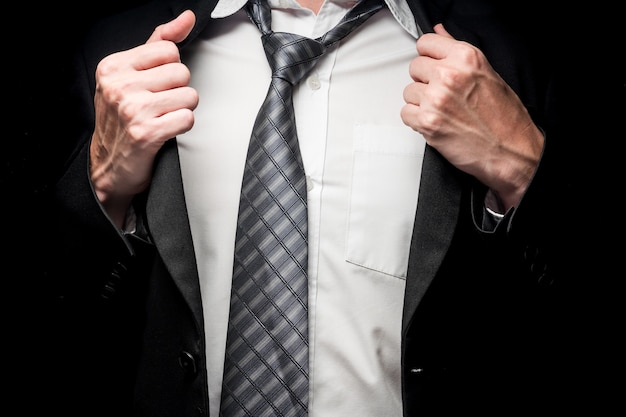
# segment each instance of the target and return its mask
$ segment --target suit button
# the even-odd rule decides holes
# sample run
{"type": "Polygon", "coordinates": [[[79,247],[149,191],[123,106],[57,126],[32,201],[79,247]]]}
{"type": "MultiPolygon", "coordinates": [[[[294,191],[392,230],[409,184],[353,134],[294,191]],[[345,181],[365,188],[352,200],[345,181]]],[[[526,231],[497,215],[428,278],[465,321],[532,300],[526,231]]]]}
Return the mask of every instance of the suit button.
{"type": "Polygon", "coordinates": [[[528,263],[532,263],[537,255],[538,255],[538,250],[535,246],[527,245],[524,249],[523,255],[526,262],[528,263]]]}
{"type": "Polygon", "coordinates": [[[193,355],[186,351],[182,351],[179,356],[179,364],[185,373],[191,376],[195,376],[197,372],[196,361],[193,355]]]}
{"type": "Polygon", "coordinates": [[[425,365],[427,366],[414,366],[410,367],[408,371],[408,375],[412,380],[417,381],[431,381],[440,380],[448,375],[449,372],[447,367],[441,366],[425,365]]]}
{"type": "Polygon", "coordinates": [[[536,277],[537,283],[543,286],[549,286],[553,284],[553,280],[549,273],[547,264],[544,257],[542,252],[536,247],[528,246],[524,252],[524,257],[528,265],[528,267],[532,275],[536,277]]]}
{"type": "Polygon", "coordinates": [[[122,263],[118,262],[112,269],[109,275],[109,280],[105,284],[102,289],[101,296],[105,299],[109,299],[113,297],[117,292],[118,288],[127,272],[126,266],[122,263]]]}

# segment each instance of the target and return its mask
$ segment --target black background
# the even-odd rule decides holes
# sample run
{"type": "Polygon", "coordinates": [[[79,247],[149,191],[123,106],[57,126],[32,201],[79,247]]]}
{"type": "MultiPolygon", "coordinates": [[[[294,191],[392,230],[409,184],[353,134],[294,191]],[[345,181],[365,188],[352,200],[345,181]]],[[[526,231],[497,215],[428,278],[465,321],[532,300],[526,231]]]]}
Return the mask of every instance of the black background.
{"type": "MultiPolygon", "coordinates": [[[[84,360],[72,361],[74,349],[86,349],[69,342],[78,340],[68,333],[74,330],[58,322],[63,319],[57,308],[61,298],[51,266],[55,251],[54,218],[52,188],[63,168],[63,161],[68,156],[70,139],[67,133],[72,123],[72,115],[66,114],[64,105],[70,79],[70,60],[83,35],[95,20],[148,0],[109,0],[100,2],[72,3],[42,2],[12,2],[3,13],[3,66],[2,110],[3,130],[0,151],[0,189],[2,193],[0,213],[3,246],[0,250],[0,288],[2,312],[3,378],[6,388],[3,394],[3,407],[18,415],[65,415],[65,403],[82,404],[80,397],[92,388],[85,381],[75,380],[79,369],[88,374],[92,366],[84,360]]],[[[102,404],[89,404],[84,410],[84,415],[98,415],[102,404]]],[[[76,358],[89,358],[89,353],[81,352],[76,358]]],[[[101,353],[94,350],[94,360],[101,353]]]]}
{"type": "Polygon", "coordinates": [[[145,3],[147,0],[113,0],[106,2],[89,3],[78,7],[50,2],[44,5],[12,4],[11,12],[6,14],[4,29],[5,37],[4,80],[4,139],[0,154],[1,161],[0,184],[3,193],[2,214],[9,231],[6,247],[13,257],[6,257],[10,261],[17,262],[22,275],[25,268],[40,276],[46,274],[46,264],[38,259],[39,253],[32,250],[41,238],[47,236],[50,196],[51,188],[62,169],[64,158],[68,155],[70,140],[65,133],[72,122],[70,115],[63,113],[69,79],[70,59],[85,32],[95,20],[137,4],[145,3]],[[13,18],[18,25],[10,35],[7,28],[13,18]],[[21,263],[23,255],[30,261],[21,263]]]}

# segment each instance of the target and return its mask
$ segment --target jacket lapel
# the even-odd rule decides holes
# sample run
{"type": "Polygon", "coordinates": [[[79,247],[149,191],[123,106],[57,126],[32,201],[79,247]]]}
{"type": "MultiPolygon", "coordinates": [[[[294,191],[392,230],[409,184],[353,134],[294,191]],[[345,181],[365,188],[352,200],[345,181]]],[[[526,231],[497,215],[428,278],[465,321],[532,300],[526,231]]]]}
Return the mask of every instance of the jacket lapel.
{"type": "MultiPolygon", "coordinates": [[[[155,170],[146,205],[146,219],[152,238],[167,269],[173,280],[193,312],[198,325],[203,329],[202,308],[198,272],[182,184],[182,177],[176,139],[172,139],[163,146],[155,162],[155,170]]],[[[218,0],[176,1],[171,3],[172,19],[186,9],[191,9],[196,15],[196,24],[190,34],[180,46],[183,47],[200,33],[210,19],[210,14],[218,0]]]]}
{"type": "Polygon", "coordinates": [[[146,205],[146,219],[152,238],[167,269],[181,293],[193,311],[198,324],[203,328],[200,288],[195,256],[192,239],[184,197],[178,151],[175,139],[166,143],[161,150],[155,165],[156,167],[146,205]]]}
{"type": "MultiPolygon", "coordinates": [[[[419,190],[418,205],[410,249],[406,284],[402,325],[403,334],[405,334],[415,311],[441,264],[451,242],[459,214],[459,209],[461,194],[461,188],[457,175],[451,175],[452,169],[449,163],[435,150],[427,145],[425,151],[419,190]]],[[[433,31],[433,23],[421,0],[408,0],[407,2],[414,15],[417,25],[424,33],[433,31]]]]}
{"type": "Polygon", "coordinates": [[[428,14],[425,9],[423,2],[419,0],[407,0],[407,3],[413,14],[416,23],[419,28],[425,33],[429,32],[433,32],[433,25],[428,14]]]}
{"type": "Polygon", "coordinates": [[[418,205],[410,249],[406,285],[402,328],[404,333],[407,329],[413,314],[440,266],[451,242],[459,214],[459,210],[461,195],[460,183],[457,175],[451,175],[452,170],[449,163],[433,148],[426,146],[419,192],[418,205]]]}

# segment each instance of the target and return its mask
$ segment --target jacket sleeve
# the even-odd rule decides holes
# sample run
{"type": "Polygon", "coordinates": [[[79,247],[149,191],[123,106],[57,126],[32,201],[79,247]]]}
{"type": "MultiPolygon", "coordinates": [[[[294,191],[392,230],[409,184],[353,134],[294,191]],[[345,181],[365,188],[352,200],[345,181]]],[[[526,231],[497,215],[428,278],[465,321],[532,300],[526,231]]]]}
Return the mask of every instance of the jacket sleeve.
{"type": "Polygon", "coordinates": [[[143,39],[149,35],[149,23],[143,30],[146,34],[131,35],[122,44],[122,38],[115,34],[115,25],[104,22],[93,28],[92,33],[102,36],[103,42],[90,35],[86,36],[81,49],[77,49],[71,69],[71,81],[65,98],[67,121],[64,135],[70,139],[72,150],[66,160],[64,168],[56,183],[53,191],[56,216],[55,274],[59,281],[59,290],[67,300],[103,300],[114,295],[118,287],[126,281],[125,277],[133,270],[132,265],[142,261],[149,262],[150,244],[146,241],[125,233],[114,225],[99,202],[91,182],[89,164],[89,146],[95,122],[95,111],[93,101],[95,90],[95,70],[101,58],[113,52],[135,46],[131,39],[143,39]]]}

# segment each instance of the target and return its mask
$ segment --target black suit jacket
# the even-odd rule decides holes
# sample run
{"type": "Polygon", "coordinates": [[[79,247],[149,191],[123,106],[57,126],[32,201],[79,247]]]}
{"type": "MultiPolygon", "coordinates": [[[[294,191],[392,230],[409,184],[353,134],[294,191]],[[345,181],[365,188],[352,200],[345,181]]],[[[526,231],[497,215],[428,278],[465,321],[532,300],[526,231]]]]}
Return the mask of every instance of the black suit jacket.
{"type": "MultiPolygon", "coordinates": [[[[494,232],[481,232],[477,225],[481,218],[484,187],[454,168],[433,149],[426,147],[408,270],[402,329],[402,377],[405,416],[450,415],[473,412],[492,415],[534,414],[537,409],[560,410],[598,404],[597,382],[603,368],[593,350],[583,349],[580,342],[605,336],[596,326],[596,315],[581,307],[593,297],[573,272],[571,258],[583,252],[571,225],[579,213],[572,209],[572,173],[559,155],[569,131],[556,109],[559,104],[551,60],[497,3],[488,1],[414,0],[408,2],[420,27],[427,32],[439,21],[456,37],[479,45],[501,76],[514,88],[546,135],[546,145],[539,168],[520,205],[505,218],[494,232]]],[[[142,229],[135,235],[125,235],[112,225],[96,199],[88,176],[88,141],[93,128],[94,69],[105,55],[144,43],[157,25],[170,20],[188,7],[197,15],[197,24],[182,48],[208,24],[215,0],[155,1],[102,22],[87,36],[76,63],[69,134],[77,144],[56,187],[59,226],[56,277],[61,300],[57,309],[60,338],[55,350],[60,367],[54,369],[54,403],[63,412],[111,415],[202,416],[208,413],[204,331],[198,277],[185,204],[175,138],[159,152],[151,188],[134,202],[142,229]]]]}

